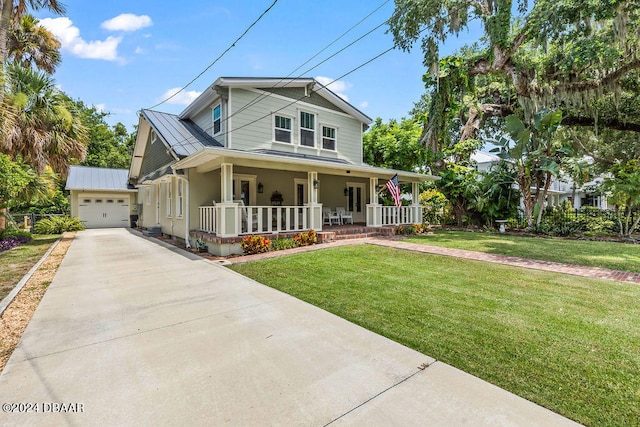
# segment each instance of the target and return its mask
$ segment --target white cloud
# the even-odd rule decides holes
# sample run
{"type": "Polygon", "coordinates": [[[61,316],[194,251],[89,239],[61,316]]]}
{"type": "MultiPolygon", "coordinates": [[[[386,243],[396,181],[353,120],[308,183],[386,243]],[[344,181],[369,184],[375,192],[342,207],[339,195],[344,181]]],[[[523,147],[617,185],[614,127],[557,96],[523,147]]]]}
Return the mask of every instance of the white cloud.
{"type": "Polygon", "coordinates": [[[95,104],[94,107],[95,107],[97,111],[101,113],[106,111],[106,105],[103,103],[98,103],[100,104],[95,104]]]}
{"type": "Polygon", "coordinates": [[[146,15],[137,15],[125,13],[103,22],[101,25],[102,28],[112,31],[123,31],[127,32],[134,31],[154,25],[153,24],[151,18],[146,15]]]}
{"type": "Polygon", "coordinates": [[[137,46],[135,50],[136,55],[137,54],[141,54],[145,53],[144,49],[139,46],[137,46]]]}
{"type": "MultiPolygon", "coordinates": [[[[194,91],[182,91],[166,102],[170,104],[187,105],[194,101],[202,92],[194,91]]],[[[161,97],[161,102],[168,98],[177,93],[181,88],[172,88],[163,93],[161,97]]]]}
{"type": "Polygon", "coordinates": [[[334,82],[332,78],[328,77],[321,76],[317,76],[315,79],[320,83],[325,86],[330,90],[348,102],[349,100],[348,96],[344,92],[348,90],[352,85],[347,82],[339,80],[334,82]]]}
{"type": "Polygon", "coordinates": [[[364,101],[360,103],[359,106],[362,109],[366,109],[368,107],[369,103],[366,101],[364,101]]]}
{"type": "Polygon", "coordinates": [[[118,46],[122,39],[121,37],[108,37],[103,41],[85,41],[80,35],[80,31],[78,27],[74,26],[72,21],[68,18],[64,17],[58,18],[47,18],[40,20],[40,24],[46,28],[58,38],[61,43],[63,49],[80,58],[99,59],[110,61],[119,60],[117,52],[118,46]]]}

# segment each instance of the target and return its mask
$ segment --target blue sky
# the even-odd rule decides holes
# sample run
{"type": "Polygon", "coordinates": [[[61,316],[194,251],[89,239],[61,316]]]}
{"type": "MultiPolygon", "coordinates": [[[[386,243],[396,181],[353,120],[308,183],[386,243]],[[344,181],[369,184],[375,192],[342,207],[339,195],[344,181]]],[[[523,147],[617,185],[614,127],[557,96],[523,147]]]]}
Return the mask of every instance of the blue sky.
{"type": "MultiPolygon", "coordinates": [[[[42,10],[34,13],[62,42],[62,62],[54,76],[58,84],[68,95],[109,112],[108,123],[123,122],[130,130],[137,121],[137,111],[155,105],[176,89],[185,85],[205,69],[271,4],[274,0],[197,0],[160,2],[156,0],[120,1],[63,0],[68,10],[63,18],[42,10]]],[[[394,1],[374,0],[326,0],[322,2],[295,0],[279,0],[273,8],[218,62],[180,95],[154,109],[178,114],[185,105],[220,76],[247,77],[285,77],[383,3],[380,9],[315,59],[292,75],[319,78],[323,83],[339,77],[393,46],[392,37],[383,26],[337,56],[310,70],[315,65],[388,19],[394,8],[394,1]]],[[[394,50],[340,80],[330,88],[371,117],[387,119],[405,117],[424,91],[422,57],[419,46],[410,53],[394,50]]],[[[445,52],[459,47],[463,40],[454,40],[445,52]]]]}

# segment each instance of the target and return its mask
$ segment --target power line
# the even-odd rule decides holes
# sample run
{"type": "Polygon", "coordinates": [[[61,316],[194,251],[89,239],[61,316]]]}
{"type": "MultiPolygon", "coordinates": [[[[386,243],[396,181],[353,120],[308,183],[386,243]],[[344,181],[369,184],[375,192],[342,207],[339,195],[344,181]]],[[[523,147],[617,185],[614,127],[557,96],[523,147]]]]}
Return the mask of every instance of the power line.
{"type": "Polygon", "coordinates": [[[204,74],[235,46],[268,12],[274,7],[278,0],[274,0],[272,4],[266,9],[262,13],[253,23],[249,25],[241,35],[226,49],[211,63],[201,72],[194,78],[176,92],[170,96],[158,103],[148,108],[152,109],[157,107],[168,101],[176,96],[183,91],[192,84],[204,74]]]}
{"type": "MultiPolygon", "coordinates": [[[[334,44],[371,16],[391,0],[387,0],[383,2],[372,11],[318,52],[283,78],[282,78],[270,88],[285,87],[292,82],[287,82],[283,85],[279,85],[293,74],[293,73],[301,68],[315,58],[329,47],[334,44]]],[[[381,23],[331,55],[305,71],[293,79],[298,78],[317,67],[328,61],[371,34],[386,24],[388,19],[381,23]]],[[[262,93],[241,107],[230,115],[221,119],[221,124],[228,122],[234,116],[267,98],[271,96],[271,93],[262,93]]],[[[213,125],[202,130],[207,132],[213,129],[213,125]]],[[[232,132],[228,130],[219,135],[224,136],[232,132]]],[[[189,137],[180,142],[188,141],[194,137],[189,137]]],[[[336,79],[327,84],[327,86],[335,82],[340,79],[336,79]]]]}

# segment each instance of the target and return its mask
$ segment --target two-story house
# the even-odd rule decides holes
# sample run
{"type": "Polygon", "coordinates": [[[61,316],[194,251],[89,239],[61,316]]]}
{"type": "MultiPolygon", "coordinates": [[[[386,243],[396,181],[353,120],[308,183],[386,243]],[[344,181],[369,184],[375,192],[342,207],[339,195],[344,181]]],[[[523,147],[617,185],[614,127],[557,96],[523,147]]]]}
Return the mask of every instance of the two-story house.
{"type": "Polygon", "coordinates": [[[312,78],[223,78],[218,79],[178,115],[149,110],[141,110],[136,142],[129,174],[129,183],[138,187],[138,224],[143,227],[160,229],[163,233],[193,243],[196,237],[205,239],[210,253],[224,255],[239,251],[238,237],[249,234],[273,234],[323,228],[323,212],[341,207],[351,214],[353,222],[373,227],[422,222],[418,195],[420,182],[438,179],[430,175],[372,167],[363,163],[362,135],[371,121],[366,115],[312,78]],[[384,184],[397,173],[401,184],[412,183],[412,200],[409,207],[382,206],[378,201],[384,184]]]}

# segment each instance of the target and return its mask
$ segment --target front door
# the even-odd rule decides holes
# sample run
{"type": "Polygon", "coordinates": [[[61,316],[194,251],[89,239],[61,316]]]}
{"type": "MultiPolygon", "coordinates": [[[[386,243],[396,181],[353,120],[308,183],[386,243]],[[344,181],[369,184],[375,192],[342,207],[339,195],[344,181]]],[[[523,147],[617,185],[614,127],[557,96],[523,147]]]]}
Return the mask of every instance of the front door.
{"type": "Polygon", "coordinates": [[[365,214],[364,197],[366,186],[362,183],[347,183],[348,197],[347,210],[352,212],[354,222],[366,222],[365,214]]]}

